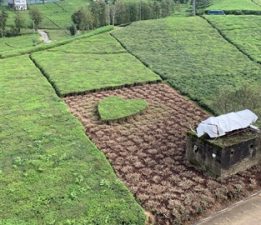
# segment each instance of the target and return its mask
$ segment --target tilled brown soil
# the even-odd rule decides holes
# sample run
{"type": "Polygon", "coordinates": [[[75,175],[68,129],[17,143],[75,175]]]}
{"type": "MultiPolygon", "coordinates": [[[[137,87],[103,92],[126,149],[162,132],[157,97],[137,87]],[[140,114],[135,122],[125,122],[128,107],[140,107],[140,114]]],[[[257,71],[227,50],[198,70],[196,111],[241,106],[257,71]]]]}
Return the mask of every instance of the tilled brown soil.
{"type": "Polygon", "coordinates": [[[207,117],[207,114],[190,101],[183,97],[174,90],[165,84],[151,84],[129,88],[124,88],[115,90],[92,93],[80,96],[76,96],[66,97],[65,100],[70,107],[73,114],[79,118],[86,128],[86,132],[96,145],[104,152],[114,168],[118,176],[123,180],[145,209],[151,212],[156,218],[156,225],[182,224],[201,214],[204,211],[219,206],[219,204],[244,196],[249,192],[260,186],[260,179],[261,167],[255,167],[245,172],[235,175],[228,179],[222,181],[217,181],[192,168],[187,163],[185,159],[185,138],[187,130],[203,119],[207,117]],[[97,112],[97,105],[99,100],[110,95],[116,95],[125,98],[142,98],[147,100],[149,104],[148,109],[143,114],[134,116],[126,121],[115,122],[108,124],[100,121],[97,112]]]}

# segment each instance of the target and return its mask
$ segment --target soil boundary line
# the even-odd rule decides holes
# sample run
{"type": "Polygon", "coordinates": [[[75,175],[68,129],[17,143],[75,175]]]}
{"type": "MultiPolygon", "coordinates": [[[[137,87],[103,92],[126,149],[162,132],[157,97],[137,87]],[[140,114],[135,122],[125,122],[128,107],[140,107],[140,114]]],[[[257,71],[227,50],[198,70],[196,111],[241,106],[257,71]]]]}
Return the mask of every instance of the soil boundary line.
{"type": "Polygon", "coordinates": [[[90,93],[92,93],[104,91],[115,90],[125,88],[129,88],[138,86],[142,86],[148,84],[153,84],[162,83],[162,80],[156,80],[152,81],[149,81],[139,82],[131,84],[125,84],[112,87],[108,87],[100,88],[89,90],[84,91],[72,92],[58,95],[61,97],[77,96],[84,95],[90,93]]]}
{"type": "Polygon", "coordinates": [[[33,59],[32,55],[30,53],[29,58],[35,66],[47,80],[49,83],[53,88],[55,92],[58,97],[62,97],[59,90],[55,84],[45,72],[41,67],[36,61],[37,60],[33,59]]]}
{"type": "Polygon", "coordinates": [[[203,19],[214,29],[220,34],[222,38],[232,45],[239,51],[243,54],[250,60],[255,63],[259,65],[261,65],[261,62],[257,61],[249,54],[243,50],[236,44],[231,40],[218,28],[210,21],[205,17],[203,16],[199,16],[203,19]]]}

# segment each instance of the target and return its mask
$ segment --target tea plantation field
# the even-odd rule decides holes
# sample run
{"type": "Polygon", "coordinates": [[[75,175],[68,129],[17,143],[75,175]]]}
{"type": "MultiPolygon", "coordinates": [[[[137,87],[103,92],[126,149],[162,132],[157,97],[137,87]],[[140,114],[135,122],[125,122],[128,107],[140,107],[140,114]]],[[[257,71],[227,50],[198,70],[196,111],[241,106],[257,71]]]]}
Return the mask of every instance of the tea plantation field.
{"type": "Polygon", "coordinates": [[[36,45],[41,43],[39,34],[37,33],[34,34],[28,34],[15,37],[1,38],[0,39],[0,55],[7,53],[15,52],[19,49],[23,49],[35,46],[36,45]]]}
{"type": "Polygon", "coordinates": [[[83,224],[112,225],[127,224],[144,225],[145,217],[141,208],[135,201],[129,192],[117,178],[105,157],[86,136],[82,126],[69,112],[63,101],[58,98],[51,86],[41,74],[27,56],[1,60],[0,81],[0,175],[0,225],[6,225],[67,224],[83,224]]]}
{"type": "Polygon", "coordinates": [[[213,0],[212,5],[207,8],[207,10],[252,10],[261,11],[261,0],[223,0],[213,0]]]}
{"type": "MultiPolygon", "coordinates": [[[[39,34],[30,34],[12,38],[0,38],[0,225],[144,225],[187,224],[192,223],[206,212],[226,205],[230,202],[247,196],[260,188],[260,166],[255,167],[222,180],[212,178],[188,165],[185,159],[185,143],[187,131],[211,114],[221,114],[221,103],[231,105],[231,111],[249,108],[261,117],[261,27],[261,16],[204,16],[186,17],[183,9],[171,17],[160,19],[135,22],[125,27],[115,28],[109,26],[71,37],[64,31],[70,23],[71,14],[83,5],[88,4],[86,0],[62,0],[58,2],[32,6],[40,9],[45,19],[41,25],[55,41],[49,44],[38,43],[39,34]],[[231,96],[238,101],[229,102],[231,96]]],[[[207,9],[223,9],[229,11],[261,12],[261,0],[214,0],[214,4],[207,9]]],[[[9,27],[14,23],[14,12],[10,10],[9,27]]],[[[26,18],[28,27],[30,25],[28,12],[23,12],[26,18]]]]}
{"type": "Polygon", "coordinates": [[[244,82],[252,83],[257,82],[261,84],[260,66],[250,60],[243,54],[238,51],[234,46],[230,44],[204,20],[200,17],[194,18],[183,18],[179,17],[153,21],[137,22],[122,30],[112,32],[129,50],[143,61],[153,70],[157,72],[172,85],[195,100],[199,101],[204,104],[210,106],[214,100],[218,90],[224,86],[229,86],[232,88],[240,87],[244,82]]]}
{"type": "Polygon", "coordinates": [[[48,51],[36,53],[31,56],[44,73],[54,85],[61,96],[65,95],[93,90],[116,87],[126,85],[149,82],[154,82],[160,80],[160,77],[147,68],[138,60],[124,50],[117,41],[112,38],[109,33],[108,33],[91,38],[83,39],[68,45],[48,51]]]}
{"type": "MultiPolygon", "coordinates": [[[[63,0],[61,1],[45,4],[32,5],[29,7],[35,7],[39,9],[43,15],[44,18],[41,24],[40,23],[40,28],[59,29],[66,29],[70,24],[71,26],[71,15],[78,9],[87,4],[88,1],[84,0],[72,0],[74,1],[67,0],[63,0]]],[[[9,12],[9,16],[8,23],[10,25],[14,24],[15,13],[14,12],[10,10],[9,12]]],[[[23,13],[26,20],[27,25],[30,26],[31,24],[29,17],[28,11],[24,11],[23,13]]]]}
{"type": "Polygon", "coordinates": [[[213,108],[218,92],[225,87],[235,90],[247,84],[261,85],[261,74],[260,65],[252,61],[234,46],[228,42],[214,29],[203,19],[199,17],[175,18],[174,17],[165,19],[153,21],[154,20],[134,23],[124,29],[118,30],[113,32],[114,36],[130,51],[139,58],[153,70],[157,72],[173,86],[193,99],[210,108],[215,112],[219,109],[213,108]]]}
{"type": "Polygon", "coordinates": [[[38,38],[36,39],[31,39],[25,35],[22,35],[18,37],[11,37],[0,39],[0,44],[1,42],[4,47],[2,53],[0,50],[0,58],[5,58],[23,55],[54,48],[60,46],[65,45],[74,41],[82,39],[106,32],[110,31],[114,28],[111,26],[105,26],[85,33],[81,35],[77,36],[69,36],[62,38],[59,34],[55,32],[55,36],[57,37],[57,41],[54,41],[48,44],[41,42],[38,43],[33,40],[38,40],[39,42],[39,35],[34,35],[38,38]],[[11,46],[16,46],[11,50],[7,51],[6,43],[9,43],[13,45],[11,46]]]}
{"type": "Polygon", "coordinates": [[[95,35],[89,38],[74,41],[66,45],[50,49],[49,51],[56,52],[70,53],[89,54],[112,54],[127,53],[127,51],[112,37],[107,33],[103,33],[105,34],[95,35]]]}
{"type": "Polygon", "coordinates": [[[215,27],[221,31],[223,35],[227,38],[234,44],[256,61],[261,63],[261,53],[260,55],[261,49],[261,16],[245,15],[243,16],[205,16],[215,27]]]}

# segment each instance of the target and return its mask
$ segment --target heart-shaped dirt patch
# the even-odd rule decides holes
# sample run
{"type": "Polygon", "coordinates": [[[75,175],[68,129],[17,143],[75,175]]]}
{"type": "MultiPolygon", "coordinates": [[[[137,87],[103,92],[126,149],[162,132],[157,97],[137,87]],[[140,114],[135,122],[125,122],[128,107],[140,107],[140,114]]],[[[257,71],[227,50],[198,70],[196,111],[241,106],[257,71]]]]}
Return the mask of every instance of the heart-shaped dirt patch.
{"type": "Polygon", "coordinates": [[[121,119],[137,114],[141,112],[147,108],[148,104],[145,99],[124,99],[120,97],[116,96],[111,96],[105,98],[101,100],[100,101],[98,105],[98,110],[101,120],[105,121],[109,121],[121,119]]]}

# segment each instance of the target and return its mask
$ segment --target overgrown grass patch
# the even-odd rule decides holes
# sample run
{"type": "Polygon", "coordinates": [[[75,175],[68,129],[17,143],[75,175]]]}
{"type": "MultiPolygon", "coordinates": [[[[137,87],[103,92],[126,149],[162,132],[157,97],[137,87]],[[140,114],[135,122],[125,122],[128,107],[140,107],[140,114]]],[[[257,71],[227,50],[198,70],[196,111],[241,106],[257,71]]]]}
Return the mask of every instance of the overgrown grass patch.
{"type": "Polygon", "coordinates": [[[116,177],[111,167],[105,157],[85,135],[83,127],[69,112],[63,101],[58,98],[50,85],[33,64],[27,56],[1,60],[0,81],[0,204],[0,224],[14,225],[19,224],[33,225],[40,224],[89,224],[110,225],[129,224],[144,225],[145,220],[143,211],[128,191],[116,177]]]}
{"type": "Polygon", "coordinates": [[[230,16],[205,16],[215,27],[221,31],[223,35],[236,45],[243,51],[256,61],[261,63],[261,17],[259,16],[248,15],[242,16],[230,16]]]}
{"type": "Polygon", "coordinates": [[[147,68],[138,60],[133,56],[126,52],[124,50],[115,40],[113,41],[108,32],[106,37],[95,37],[89,41],[89,39],[83,39],[75,44],[68,46],[68,51],[73,51],[72,53],[63,54],[67,50],[67,45],[60,49],[58,48],[58,52],[46,52],[36,53],[32,55],[33,58],[42,70],[56,86],[59,93],[63,95],[94,90],[110,88],[127,85],[130,85],[161,80],[160,77],[147,68]],[[86,51],[91,51],[93,54],[81,54],[86,51]],[[114,51],[119,51],[116,55],[114,51]],[[100,47],[104,45],[104,49],[100,47]],[[79,52],[74,52],[74,51],[79,50],[79,52]]]}
{"type": "Polygon", "coordinates": [[[261,85],[261,74],[260,65],[252,61],[234,46],[228,42],[214,29],[203,19],[199,17],[175,17],[166,19],[137,22],[123,29],[119,30],[113,32],[114,36],[121,41],[126,48],[138,57],[152,69],[158,73],[170,83],[174,87],[210,109],[217,111],[217,109],[213,108],[213,104],[216,100],[217,92],[225,86],[233,90],[236,90],[246,83],[256,85],[261,85]]]}
{"type": "Polygon", "coordinates": [[[148,107],[148,102],[147,104],[146,100],[140,99],[124,99],[118,96],[111,96],[103,99],[99,102],[98,106],[98,110],[101,120],[106,121],[110,121],[122,119],[126,118],[130,116],[135,115],[142,112],[143,111],[148,107]]]}

